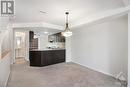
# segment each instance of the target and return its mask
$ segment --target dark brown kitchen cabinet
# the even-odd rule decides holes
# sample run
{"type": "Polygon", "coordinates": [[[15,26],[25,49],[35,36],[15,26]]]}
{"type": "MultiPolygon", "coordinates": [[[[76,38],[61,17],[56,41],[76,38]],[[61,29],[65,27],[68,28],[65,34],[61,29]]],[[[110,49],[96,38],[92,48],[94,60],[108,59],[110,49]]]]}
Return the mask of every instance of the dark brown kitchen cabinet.
{"type": "Polygon", "coordinates": [[[29,50],[36,49],[38,49],[38,38],[34,38],[34,32],[33,31],[29,31],[29,50]]]}
{"type": "Polygon", "coordinates": [[[54,64],[61,63],[61,62],[65,62],[65,50],[47,50],[43,51],[30,51],[29,57],[30,61],[30,66],[39,66],[40,67],[54,64]]]}
{"type": "Polygon", "coordinates": [[[56,42],[65,42],[65,37],[61,35],[61,31],[60,33],[53,34],[48,36],[48,41],[51,42],[49,41],[56,42]]]}

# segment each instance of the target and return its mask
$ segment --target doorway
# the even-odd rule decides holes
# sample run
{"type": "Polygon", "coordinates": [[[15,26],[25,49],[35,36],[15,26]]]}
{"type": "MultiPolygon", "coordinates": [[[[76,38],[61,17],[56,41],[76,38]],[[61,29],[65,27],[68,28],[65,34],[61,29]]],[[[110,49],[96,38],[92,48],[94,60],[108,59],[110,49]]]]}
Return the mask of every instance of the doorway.
{"type": "Polygon", "coordinates": [[[15,62],[16,64],[23,63],[25,62],[26,52],[26,45],[25,34],[27,33],[23,32],[16,32],[18,31],[14,32],[14,41],[15,55],[15,62]]]}

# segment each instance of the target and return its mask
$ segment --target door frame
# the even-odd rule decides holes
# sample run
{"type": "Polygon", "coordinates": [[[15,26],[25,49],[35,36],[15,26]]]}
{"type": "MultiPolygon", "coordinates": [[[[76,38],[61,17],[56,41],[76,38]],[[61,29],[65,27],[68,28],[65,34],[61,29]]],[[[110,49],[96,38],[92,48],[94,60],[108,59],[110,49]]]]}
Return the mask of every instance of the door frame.
{"type": "Polygon", "coordinates": [[[13,59],[13,63],[15,63],[16,60],[15,55],[16,54],[15,49],[15,32],[25,32],[25,39],[26,37],[25,42],[26,51],[25,54],[25,60],[28,61],[29,61],[29,30],[25,29],[13,29],[13,55],[14,55],[13,59]]]}

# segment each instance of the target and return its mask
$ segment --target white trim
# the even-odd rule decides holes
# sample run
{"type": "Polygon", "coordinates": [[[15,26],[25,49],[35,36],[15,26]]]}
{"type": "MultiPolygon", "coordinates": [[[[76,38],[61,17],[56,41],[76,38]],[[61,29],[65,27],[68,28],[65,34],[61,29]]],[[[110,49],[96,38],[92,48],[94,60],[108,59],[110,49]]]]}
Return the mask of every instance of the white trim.
{"type": "Polygon", "coordinates": [[[5,83],[5,86],[3,87],[7,87],[7,83],[8,83],[11,72],[10,70],[9,73],[7,77],[8,77],[8,78],[5,83]]]}
{"type": "Polygon", "coordinates": [[[13,58],[14,58],[14,60],[13,63],[15,63],[16,57],[15,57],[16,55],[15,54],[17,53],[15,52],[15,32],[24,32],[25,33],[25,37],[26,37],[25,44],[26,44],[26,53],[25,53],[25,56],[19,56],[19,57],[24,57],[26,61],[29,61],[29,30],[15,30],[15,29],[13,29],[13,38],[14,40],[13,40],[13,44],[14,46],[13,46],[13,53],[14,53],[14,57],[13,58]],[[27,36],[26,36],[27,35],[27,36]],[[27,40],[27,41],[26,41],[27,40]]]}
{"type": "Polygon", "coordinates": [[[98,22],[109,20],[116,17],[124,15],[125,15],[129,14],[127,13],[130,12],[130,6],[126,6],[128,7],[117,8],[119,9],[114,9],[100,13],[101,14],[96,14],[92,16],[82,19],[74,23],[73,22],[71,28],[79,27],[80,26],[86,24],[88,25],[97,23],[98,22]]]}
{"type": "Polygon", "coordinates": [[[28,27],[26,28],[39,27],[48,28],[52,29],[56,29],[63,30],[64,29],[63,26],[53,24],[42,22],[38,22],[34,23],[13,23],[12,26],[14,28],[22,28],[26,27],[24,28],[28,27]]]}
{"type": "Polygon", "coordinates": [[[110,76],[114,77],[115,79],[115,76],[109,73],[103,72],[99,70],[85,65],[74,61],[71,61],[85,67],[93,70],[104,74],[110,76]]]}
{"type": "Polygon", "coordinates": [[[128,15],[128,86],[126,87],[130,87],[130,12],[128,15]]]}

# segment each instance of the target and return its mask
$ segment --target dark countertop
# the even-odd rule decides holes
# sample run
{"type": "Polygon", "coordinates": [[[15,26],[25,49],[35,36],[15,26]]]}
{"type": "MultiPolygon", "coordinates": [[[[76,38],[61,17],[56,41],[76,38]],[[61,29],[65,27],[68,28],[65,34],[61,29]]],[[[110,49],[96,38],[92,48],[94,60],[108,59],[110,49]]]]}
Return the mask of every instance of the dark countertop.
{"type": "Polygon", "coordinates": [[[29,51],[49,51],[62,50],[66,50],[64,49],[57,48],[55,49],[34,49],[29,51]]]}

